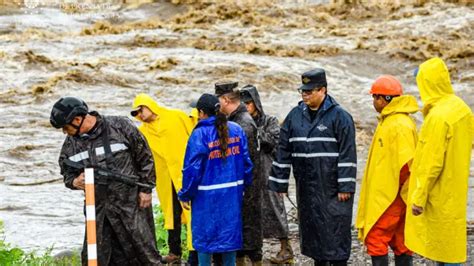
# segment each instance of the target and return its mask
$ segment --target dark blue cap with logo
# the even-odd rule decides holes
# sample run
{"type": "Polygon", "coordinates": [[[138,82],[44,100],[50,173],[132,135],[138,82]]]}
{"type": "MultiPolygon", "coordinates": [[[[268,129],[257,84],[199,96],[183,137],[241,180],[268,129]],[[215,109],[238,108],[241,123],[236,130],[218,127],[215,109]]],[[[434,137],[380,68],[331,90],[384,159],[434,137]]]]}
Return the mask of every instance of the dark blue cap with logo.
{"type": "Polygon", "coordinates": [[[298,89],[300,89],[304,91],[311,90],[315,88],[327,87],[327,84],[325,70],[320,68],[316,68],[316,69],[311,70],[304,73],[301,75],[303,85],[298,89]]]}

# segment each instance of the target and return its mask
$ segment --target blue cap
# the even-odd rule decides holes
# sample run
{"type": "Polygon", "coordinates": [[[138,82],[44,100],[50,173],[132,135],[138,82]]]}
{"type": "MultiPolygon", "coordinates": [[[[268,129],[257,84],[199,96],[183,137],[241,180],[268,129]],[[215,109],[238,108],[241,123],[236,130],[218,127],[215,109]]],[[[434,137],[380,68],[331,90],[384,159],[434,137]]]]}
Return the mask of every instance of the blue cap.
{"type": "Polygon", "coordinates": [[[315,88],[327,87],[327,83],[326,79],[325,70],[320,68],[317,68],[306,72],[302,74],[301,79],[302,77],[302,83],[303,85],[299,88],[304,91],[311,90],[315,88]]]}

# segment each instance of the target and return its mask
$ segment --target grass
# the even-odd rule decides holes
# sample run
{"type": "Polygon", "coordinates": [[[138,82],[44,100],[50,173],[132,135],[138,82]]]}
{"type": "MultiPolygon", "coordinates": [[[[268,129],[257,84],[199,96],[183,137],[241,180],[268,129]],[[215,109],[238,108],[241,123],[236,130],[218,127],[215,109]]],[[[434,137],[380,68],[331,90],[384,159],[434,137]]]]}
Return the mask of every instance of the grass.
{"type": "MultiPolygon", "coordinates": [[[[154,206],[153,209],[155,222],[157,246],[162,256],[169,254],[169,247],[167,243],[168,233],[166,229],[164,229],[164,216],[160,207],[158,206],[154,206]]],[[[189,255],[189,251],[187,247],[187,239],[186,228],[183,224],[181,231],[181,237],[182,257],[187,261],[189,255]]]]}
{"type": "Polygon", "coordinates": [[[5,239],[3,227],[3,223],[4,222],[0,221],[0,264],[3,266],[26,265],[31,266],[44,266],[48,265],[57,266],[81,265],[79,254],[75,254],[73,257],[69,258],[58,259],[54,258],[51,254],[53,248],[49,248],[43,255],[37,255],[36,252],[26,252],[19,248],[13,247],[9,244],[4,241],[5,239]]]}
{"type": "MultiPolygon", "coordinates": [[[[17,247],[14,247],[5,241],[3,226],[3,223],[0,219],[0,266],[15,266],[19,265],[36,266],[71,266],[81,265],[81,260],[79,252],[75,254],[72,257],[59,259],[51,255],[53,247],[47,249],[43,255],[39,255],[35,252],[27,252],[17,247]]],[[[168,233],[166,229],[164,229],[164,217],[160,207],[154,205],[153,212],[154,210],[157,245],[161,255],[167,255],[169,252],[169,248],[167,243],[168,233]]],[[[182,245],[182,257],[187,260],[189,253],[186,243],[186,229],[183,225],[181,233],[182,245]]]]}

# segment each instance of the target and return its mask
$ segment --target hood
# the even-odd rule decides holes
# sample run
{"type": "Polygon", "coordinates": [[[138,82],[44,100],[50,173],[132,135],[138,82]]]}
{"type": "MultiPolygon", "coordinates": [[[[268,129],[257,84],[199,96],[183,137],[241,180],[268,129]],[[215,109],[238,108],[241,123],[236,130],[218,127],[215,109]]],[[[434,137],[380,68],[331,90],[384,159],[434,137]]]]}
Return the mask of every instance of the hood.
{"type": "Polygon", "coordinates": [[[258,91],[257,91],[256,87],[251,85],[248,85],[241,89],[241,91],[247,91],[250,95],[261,117],[265,115],[263,109],[258,91]]]}
{"type": "Polygon", "coordinates": [[[414,96],[410,95],[403,95],[398,97],[394,97],[390,103],[384,107],[381,113],[381,117],[385,117],[392,114],[399,113],[416,113],[419,109],[417,102],[414,96]]]}
{"type": "Polygon", "coordinates": [[[421,64],[418,71],[416,78],[417,84],[420,92],[420,96],[424,106],[430,105],[431,104],[440,98],[445,96],[454,94],[450,79],[449,72],[445,64],[442,59],[436,57],[428,60],[421,64]]]}
{"type": "MultiPolygon", "coordinates": [[[[145,106],[148,108],[155,114],[159,117],[165,112],[167,111],[167,108],[160,106],[157,102],[152,99],[152,97],[144,93],[139,93],[135,98],[133,102],[133,109],[135,109],[139,107],[140,106],[145,106]]],[[[137,115],[135,118],[140,121],[143,122],[137,115]]]]}

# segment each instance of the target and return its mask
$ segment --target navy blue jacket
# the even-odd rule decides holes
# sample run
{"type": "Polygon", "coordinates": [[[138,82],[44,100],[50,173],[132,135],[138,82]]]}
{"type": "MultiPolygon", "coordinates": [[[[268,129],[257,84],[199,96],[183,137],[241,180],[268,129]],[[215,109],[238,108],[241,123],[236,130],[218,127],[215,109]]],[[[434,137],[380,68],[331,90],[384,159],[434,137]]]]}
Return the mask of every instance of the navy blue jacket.
{"type": "Polygon", "coordinates": [[[229,133],[227,155],[224,161],[221,155],[217,130],[215,126],[215,116],[198,122],[188,141],[183,169],[183,185],[178,195],[180,201],[191,201],[193,246],[197,252],[213,253],[234,251],[242,249],[242,216],[241,212],[242,206],[244,186],[249,186],[252,181],[252,165],[247,146],[247,141],[244,131],[237,123],[227,122],[229,133]]]}
{"type": "Polygon", "coordinates": [[[353,197],[345,202],[338,201],[338,192],[345,192],[355,193],[356,182],[356,154],[355,131],[354,123],[350,114],[343,110],[331,96],[327,95],[313,121],[311,121],[307,105],[302,102],[290,111],[282,125],[276,159],[272,164],[272,168],[269,179],[269,189],[278,192],[287,192],[291,167],[296,181],[296,185],[302,254],[318,260],[346,260],[350,257],[351,237],[351,228],[353,197]]]}

